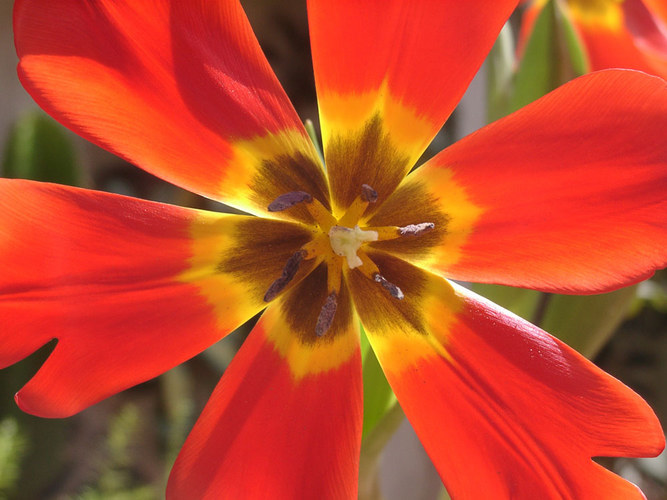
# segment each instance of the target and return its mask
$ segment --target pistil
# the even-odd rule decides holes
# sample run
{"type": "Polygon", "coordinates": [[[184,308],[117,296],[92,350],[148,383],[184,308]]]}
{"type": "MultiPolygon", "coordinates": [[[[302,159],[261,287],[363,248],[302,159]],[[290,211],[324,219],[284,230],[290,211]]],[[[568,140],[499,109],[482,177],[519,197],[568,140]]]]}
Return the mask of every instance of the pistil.
{"type": "Polygon", "coordinates": [[[362,262],[357,253],[363,243],[374,241],[378,241],[378,233],[374,231],[367,231],[361,230],[358,225],[352,228],[336,225],[329,230],[329,237],[332,250],[337,255],[345,257],[349,268],[352,269],[361,266],[362,262]]]}

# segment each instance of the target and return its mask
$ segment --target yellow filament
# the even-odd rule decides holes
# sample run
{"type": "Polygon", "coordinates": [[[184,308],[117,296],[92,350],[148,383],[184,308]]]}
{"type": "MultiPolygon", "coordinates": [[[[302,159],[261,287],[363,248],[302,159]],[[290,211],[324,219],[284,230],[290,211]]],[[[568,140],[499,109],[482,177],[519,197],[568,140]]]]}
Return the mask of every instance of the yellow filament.
{"type": "Polygon", "coordinates": [[[317,223],[325,233],[328,233],[331,227],[337,224],[335,217],[324,207],[320,201],[315,198],[311,202],[305,203],[306,208],[317,223]]]}
{"type": "Polygon", "coordinates": [[[312,240],[301,247],[306,253],[302,259],[307,260],[314,258],[318,256],[321,258],[328,253],[330,248],[329,239],[327,235],[323,233],[320,233],[312,240]]]}
{"type": "Polygon", "coordinates": [[[333,256],[327,263],[327,282],[328,294],[335,292],[337,296],[340,291],[342,276],[342,263],[343,257],[333,256]]]}
{"type": "Polygon", "coordinates": [[[357,269],[362,272],[363,275],[374,281],[374,275],[379,273],[379,270],[377,266],[363,250],[359,250],[358,255],[362,262],[362,265],[356,268],[357,269]]]}
{"type": "Polygon", "coordinates": [[[362,199],[359,195],[352,203],[347,210],[341,219],[338,220],[337,225],[347,227],[352,227],[358,224],[359,220],[365,211],[369,203],[367,200],[362,199]]]}
{"type": "Polygon", "coordinates": [[[383,241],[395,239],[401,237],[398,226],[386,226],[382,227],[365,227],[364,230],[369,231],[373,231],[377,233],[378,237],[377,241],[383,241]]]}

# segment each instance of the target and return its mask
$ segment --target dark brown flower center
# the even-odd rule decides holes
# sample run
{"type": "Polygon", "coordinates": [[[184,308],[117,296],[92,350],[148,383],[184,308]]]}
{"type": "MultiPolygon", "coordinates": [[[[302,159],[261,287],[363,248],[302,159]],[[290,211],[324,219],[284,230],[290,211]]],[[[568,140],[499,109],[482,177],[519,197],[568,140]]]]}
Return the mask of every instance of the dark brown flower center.
{"type": "Polygon", "coordinates": [[[385,289],[393,298],[400,300],[405,297],[398,285],[388,282],[363,247],[368,243],[402,238],[419,236],[434,229],[436,224],[428,222],[404,226],[360,227],[363,215],[369,204],[377,202],[378,194],[372,187],[365,184],[361,188],[361,193],[351,204],[343,216],[337,219],[315,198],[303,191],[296,191],[282,194],[270,204],[268,210],[274,212],[288,210],[298,204],[304,204],[310,213],[318,227],[312,240],[305,244],[289,258],[280,276],[271,284],[264,297],[265,302],[269,302],[279,295],[296,275],[300,265],[305,260],[316,259],[318,264],[324,262],[327,267],[327,297],[318,317],[315,330],[318,337],[325,334],[333,322],[337,306],[337,299],[340,293],[344,266],[362,274],[385,289]]]}

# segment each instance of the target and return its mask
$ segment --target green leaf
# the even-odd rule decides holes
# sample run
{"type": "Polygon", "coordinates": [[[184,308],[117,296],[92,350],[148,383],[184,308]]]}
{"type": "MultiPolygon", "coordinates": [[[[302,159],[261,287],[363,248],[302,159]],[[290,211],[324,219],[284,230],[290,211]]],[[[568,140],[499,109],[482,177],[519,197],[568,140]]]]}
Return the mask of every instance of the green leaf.
{"type": "Polygon", "coordinates": [[[558,1],[550,0],[544,7],[537,18],[532,32],[526,44],[525,50],[516,74],[512,96],[510,98],[509,111],[514,111],[537,99],[570,80],[588,71],[588,64],[582,44],[571,22],[560,6],[558,1]]]}
{"type": "Polygon", "coordinates": [[[559,27],[561,28],[562,40],[565,44],[565,50],[571,64],[571,69],[574,73],[574,77],[582,75],[591,71],[590,62],[588,58],[584,43],[574,26],[569,16],[559,7],[557,11],[557,15],[560,22],[559,27]]]}
{"type": "Polygon", "coordinates": [[[11,178],[21,178],[49,182],[54,182],[72,185],[80,185],[82,176],[76,160],[74,149],[64,128],[48,116],[40,112],[30,112],[17,121],[10,132],[2,163],[2,175],[11,178]]]}
{"type": "Polygon", "coordinates": [[[560,295],[553,295],[543,317],[540,327],[562,340],[588,358],[594,357],[627,316],[637,292],[637,286],[631,286],[605,294],[582,296],[560,295]]]}

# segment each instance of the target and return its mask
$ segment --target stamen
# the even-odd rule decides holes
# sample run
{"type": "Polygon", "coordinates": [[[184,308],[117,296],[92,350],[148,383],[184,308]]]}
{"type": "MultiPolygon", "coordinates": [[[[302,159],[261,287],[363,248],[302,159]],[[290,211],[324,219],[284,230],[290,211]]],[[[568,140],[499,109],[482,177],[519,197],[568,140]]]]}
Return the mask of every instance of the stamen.
{"type": "Polygon", "coordinates": [[[283,211],[305,201],[307,210],[318,224],[326,231],[337,222],[330,212],[322,204],[318,199],[312,197],[309,193],[302,191],[292,191],[278,196],[274,201],[269,204],[268,209],[269,212],[276,212],[283,211]]]}
{"type": "Polygon", "coordinates": [[[306,204],[307,209],[313,218],[320,226],[323,231],[326,232],[334,225],[336,224],[336,220],[329,210],[315,197],[311,202],[306,204]]]}
{"type": "Polygon", "coordinates": [[[303,191],[292,191],[278,196],[268,207],[268,212],[277,212],[285,210],[299,203],[312,201],[312,197],[310,194],[303,191]]]}
{"type": "Polygon", "coordinates": [[[379,273],[379,269],[372,260],[363,249],[358,252],[358,255],[362,262],[361,266],[357,268],[363,275],[372,280],[374,280],[375,275],[379,273]]]}
{"type": "Polygon", "coordinates": [[[399,300],[401,300],[405,297],[402,291],[399,287],[388,281],[381,275],[379,273],[375,273],[373,277],[374,281],[381,284],[390,294],[393,297],[399,300]]]}
{"type": "Polygon", "coordinates": [[[308,260],[324,254],[330,246],[328,235],[324,234],[320,234],[310,241],[302,246],[301,249],[304,253],[303,260],[308,260]]]}
{"type": "Polygon", "coordinates": [[[371,203],[375,203],[378,198],[378,193],[370,186],[366,184],[362,184],[362,192],[361,196],[362,200],[371,203]]]}
{"type": "Polygon", "coordinates": [[[375,203],[378,198],[378,193],[370,186],[366,184],[362,184],[361,189],[361,194],[352,202],[343,216],[343,217],[338,220],[338,225],[350,227],[356,225],[366,209],[369,203],[375,203]]]}
{"type": "Polygon", "coordinates": [[[318,337],[322,336],[328,331],[332,324],[337,307],[337,297],[335,292],[331,292],[328,296],[320,312],[316,325],[315,332],[318,337]]]}
{"type": "Polygon", "coordinates": [[[418,236],[434,229],[436,224],[426,222],[428,223],[412,224],[403,227],[399,227],[398,230],[400,236],[418,236]]]}
{"type": "Polygon", "coordinates": [[[330,262],[327,267],[327,288],[330,293],[333,292],[337,293],[340,290],[342,278],[342,269],[341,265],[337,262],[330,262]]]}
{"type": "Polygon", "coordinates": [[[366,253],[367,252],[359,251],[359,256],[362,261],[362,266],[358,267],[359,271],[367,277],[380,284],[389,292],[391,296],[398,300],[402,300],[404,298],[404,294],[400,288],[387,280],[381,275],[377,266],[366,253]]]}
{"type": "Polygon", "coordinates": [[[412,224],[401,227],[396,226],[366,227],[366,230],[378,232],[378,241],[382,241],[391,240],[403,237],[413,237],[420,236],[425,233],[429,232],[435,228],[435,223],[425,222],[426,223],[412,224]]]}
{"type": "Polygon", "coordinates": [[[275,298],[287,285],[294,277],[296,274],[302,261],[306,255],[306,251],[301,249],[293,254],[288,260],[283,269],[281,276],[272,283],[266,293],[263,300],[268,303],[275,298]]]}

